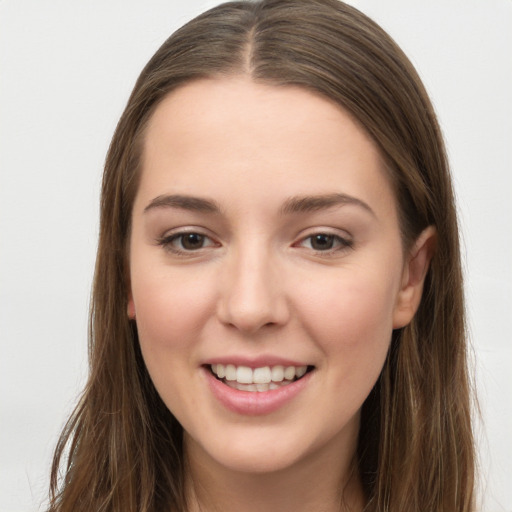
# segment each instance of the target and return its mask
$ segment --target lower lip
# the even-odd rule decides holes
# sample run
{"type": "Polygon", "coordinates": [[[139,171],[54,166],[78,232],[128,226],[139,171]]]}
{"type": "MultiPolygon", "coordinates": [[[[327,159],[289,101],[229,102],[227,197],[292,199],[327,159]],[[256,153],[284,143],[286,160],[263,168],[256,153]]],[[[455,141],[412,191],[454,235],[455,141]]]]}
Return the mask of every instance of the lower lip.
{"type": "Polygon", "coordinates": [[[245,415],[262,415],[269,414],[276,411],[290,402],[306,387],[311,377],[312,372],[308,372],[300,379],[278,389],[261,392],[239,391],[228,386],[213,376],[209,369],[205,368],[204,369],[208,384],[213,394],[222,405],[229,410],[238,414],[245,415]]]}

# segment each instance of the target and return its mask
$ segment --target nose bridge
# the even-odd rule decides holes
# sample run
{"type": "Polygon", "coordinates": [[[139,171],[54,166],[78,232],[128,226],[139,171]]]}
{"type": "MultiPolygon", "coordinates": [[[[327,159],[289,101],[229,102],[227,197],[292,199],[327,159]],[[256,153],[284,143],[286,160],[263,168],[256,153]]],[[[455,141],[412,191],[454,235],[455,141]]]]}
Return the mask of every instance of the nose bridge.
{"type": "Polygon", "coordinates": [[[255,332],[260,328],[267,325],[276,325],[284,323],[288,316],[285,291],[279,275],[278,264],[276,256],[267,244],[257,243],[252,243],[236,247],[230,252],[222,279],[219,306],[219,315],[222,321],[246,332],[255,332]]]}

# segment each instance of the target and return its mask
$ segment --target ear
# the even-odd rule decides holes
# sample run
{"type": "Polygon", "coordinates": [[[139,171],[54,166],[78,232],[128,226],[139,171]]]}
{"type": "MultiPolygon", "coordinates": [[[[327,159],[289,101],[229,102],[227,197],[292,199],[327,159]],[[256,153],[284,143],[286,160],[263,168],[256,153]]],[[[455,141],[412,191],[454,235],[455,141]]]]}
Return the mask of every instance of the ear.
{"type": "Polygon", "coordinates": [[[410,323],[419,306],[421,300],[425,278],[436,246],[436,231],[433,226],[429,226],[422,232],[413,245],[405,261],[402,277],[401,287],[398,293],[393,315],[393,328],[395,329],[403,327],[410,323]]]}
{"type": "Polygon", "coordinates": [[[136,316],[135,306],[132,295],[131,290],[128,295],[127,312],[128,317],[130,320],[134,320],[136,316]]]}

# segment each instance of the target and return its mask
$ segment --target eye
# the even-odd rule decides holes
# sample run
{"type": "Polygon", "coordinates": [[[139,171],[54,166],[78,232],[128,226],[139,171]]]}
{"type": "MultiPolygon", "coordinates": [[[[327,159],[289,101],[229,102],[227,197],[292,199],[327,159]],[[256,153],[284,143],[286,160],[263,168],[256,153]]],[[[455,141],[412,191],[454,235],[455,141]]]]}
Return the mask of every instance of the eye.
{"type": "Polygon", "coordinates": [[[158,244],[162,246],[166,249],[177,254],[194,252],[209,247],[216,246],[216,243],[209,237],[203,234],[196,232],[180,232],[162,238],[158,240],[158,244]]]}
{"type": "Polygon", "coordinates": [[[333,252],[352,247],[353,243],[352,241],[335,234],[323,233],[315,233],[301,240],[298,245],[304,247],[311,249],[318,252],[333,252]]]}

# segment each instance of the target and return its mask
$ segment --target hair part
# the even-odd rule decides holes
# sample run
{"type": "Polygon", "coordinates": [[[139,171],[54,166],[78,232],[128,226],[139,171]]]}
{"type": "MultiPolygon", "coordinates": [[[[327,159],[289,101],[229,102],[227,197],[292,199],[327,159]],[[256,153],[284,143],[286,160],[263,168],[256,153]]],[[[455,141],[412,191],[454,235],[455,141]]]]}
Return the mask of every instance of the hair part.
{"type": "Polygon", "coordinates": [[[145,128],[155,109],[168,94],[193,80],[245,75],[258,82],[278,86],[299,86],[342,106],[368,133],[380,149],[396,194],[404,250],[408,250],[421,231],[432,224],[437,229],[437,246],[426,280],[422,300],[413,322],[394,332],[388,356],[380,378],[363,406],[356,462],[367,500],[366,511],[405,511],[468,512],[473,510],[474,450],[470,419],[470,388],[466,362],[464,307],[456,211],[445,149],[435,113],[416,71],[398,46],[378,25],[354,8],[336,0],[264,0],[260,2],[230,2],[202,14],[174,33],[160,48],[141,72],[117,127],[107,155],[102,188],[100,233],[90,319],[90,377],[80,402],[64,430],[55,453],[51,481],[51,512],[186,510],[181,426],[162,402],[151,381],[141,356],[136,328],[125,313],[129,291],[127,248],[129,239],[131,213],[140,178],[145,128]],[[58,474],[68,446],[69,450],[62,480],[58,474]]]}

